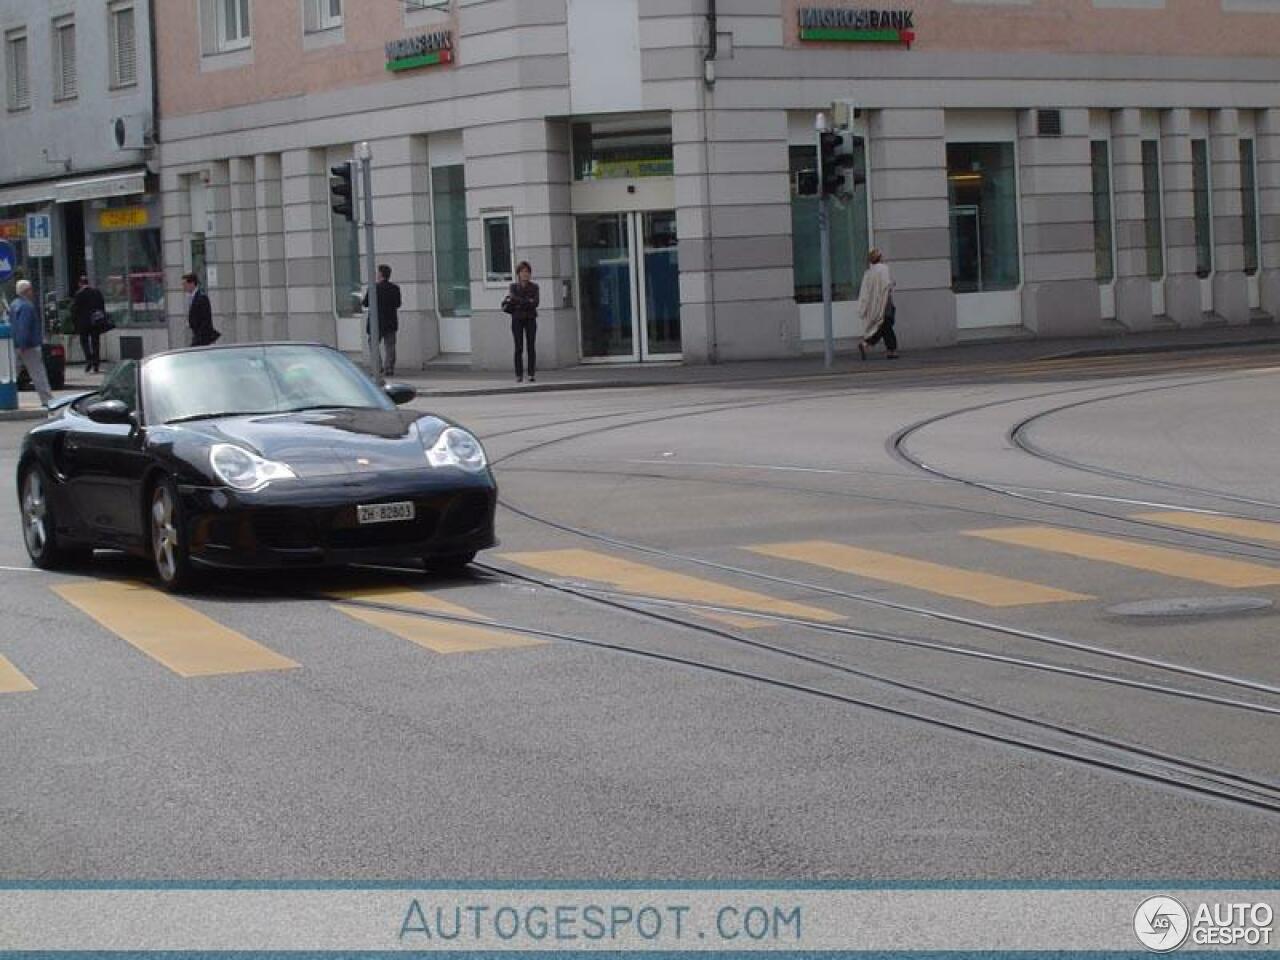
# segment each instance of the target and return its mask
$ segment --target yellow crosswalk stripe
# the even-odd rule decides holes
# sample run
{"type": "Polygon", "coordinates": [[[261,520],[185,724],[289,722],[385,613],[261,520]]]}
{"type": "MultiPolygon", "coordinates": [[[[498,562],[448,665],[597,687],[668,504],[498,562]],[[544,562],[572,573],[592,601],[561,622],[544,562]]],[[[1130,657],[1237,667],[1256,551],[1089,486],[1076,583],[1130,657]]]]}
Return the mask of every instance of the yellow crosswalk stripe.
{"type": "Polygon", "coordinates": [[[840,615],[817,607],[778,599],[759,593],[614,557],[603,553],[580,549],[505,554],[505,558],[523,566],[563,578],[609,584],[629,593],[691,603],[697,603],[822,622],[832,622],[843,619],[840,615]]]}
{"type": "Polygon", "coordinates": [[[1173,511],[1136,514],[1136,519],[1189,529],[1271,542],[1280,542],[1280,523],[1199,513],[1173,511]]]}
{"type": "MultiPolygon", "coordinates": [[[[410,614],[340,603],[334,607],[347,616],[437,653],[446,654],[517,648],[540,645],[547,642],[538,638],[480,626],[418,617],[410,614]]],[[[366,601],[430,613],[438,613],[470,619],[489,619],[466,608],[417,590],[397,585],[381,585],[338,591],[330,591],[328,595],[338,600],[366,601]]]]}
{"type": "Polygon", "coordinates": [[[36,690],[35,685],[4,656],[0,654],[0,694],[9,693],[28,692],[36,690]]]}
{"type": "Polygon", "coordinates": [[[1020,527],[998,529],[967,531],[967,535],[996,542],[1109,563],[1177,578],[1231,588],[1270,586],[1280,584],[1280,568],[1242,561],[1216,557],[1198,552],[1132,542],[1123,539],[1045,527],[1020,527]]]}
{"type": "Polygon", "coordinates": [[[807,541],[753,546],[746,548],[755,553],[803,563],[857,576],[994,607],[1000,607],[1086,600],[1088,596],[1039,584],[827,541],[807,541]]]}
{"type": "Polygon", "coordinates": [[[141,583],[100,581],[53,586],[54,592],[138,650],[180,676],[187,678],[292,669],[300,666],[296,662],[219,623],[170,596],[141,583]]]}

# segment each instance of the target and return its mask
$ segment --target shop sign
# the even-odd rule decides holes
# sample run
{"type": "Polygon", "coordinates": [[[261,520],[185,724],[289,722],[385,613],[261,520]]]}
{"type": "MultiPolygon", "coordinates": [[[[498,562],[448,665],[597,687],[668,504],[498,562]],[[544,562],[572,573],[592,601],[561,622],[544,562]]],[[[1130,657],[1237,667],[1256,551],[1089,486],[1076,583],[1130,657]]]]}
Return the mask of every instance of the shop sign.
{"type": "Polygon", "coordinates": [[[99,228],[104,229],[121,229],[144,228],[149,225],[149,215],[146,206],[132,206],[128,207],[112,208],[99,211],[99,228]]]}
{"type": "Polygon", "coordinates": [[[803,7],[799,11],[799,38],[803,41],[878,43],[909,45],[915,40],[913,10],[892,9],[803,7]]]}
{"type": "Polygon", "coordinates": [[[24,219],[11,219],[9,220],[0,220],[0,240],[23,240],[26,235],[26,227],[24,219]]]}
{"type": "Polygon", "coordinates": [[[453,62],[453,39],[451,30],[444,30],[388,42],[385,47],[388,71],[400,71],[453,62]]]}

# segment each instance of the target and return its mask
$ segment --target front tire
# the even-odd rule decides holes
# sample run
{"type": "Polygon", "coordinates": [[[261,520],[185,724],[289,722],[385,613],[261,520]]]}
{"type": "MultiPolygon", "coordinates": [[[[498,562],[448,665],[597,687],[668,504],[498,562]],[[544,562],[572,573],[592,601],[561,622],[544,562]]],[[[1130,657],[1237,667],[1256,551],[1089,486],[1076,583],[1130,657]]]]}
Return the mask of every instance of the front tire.
{"type": "Polygon", "coordinates": [[[157,483],[152,491],[149,514],[149,525],[152,558],[161,587],[168,592],[180,592],[190,585],[192,574],[180,504],[175,486],[170,478],[164,478],[157,483]]]}
{"type": "Polygon", "coordinates": [[[87,556],[87,552],[67,549],[59,543],[56,531],[57,524],[53,506],[50,500],[51,483],[45,470],[34,462],[23,470],[20,486],[20,507],[25,547],[32,562],[38,568],[48,570],[62,569],[87,556]]]}
{"type": "Polygon", "coordinates": [[[464,554],[441,556],[428,556],[424,558],[424,565],[428,573],[446,575],[458,575],[464,573],[469,564],[473,562],[477,553],[473,551],[464,554]]]}

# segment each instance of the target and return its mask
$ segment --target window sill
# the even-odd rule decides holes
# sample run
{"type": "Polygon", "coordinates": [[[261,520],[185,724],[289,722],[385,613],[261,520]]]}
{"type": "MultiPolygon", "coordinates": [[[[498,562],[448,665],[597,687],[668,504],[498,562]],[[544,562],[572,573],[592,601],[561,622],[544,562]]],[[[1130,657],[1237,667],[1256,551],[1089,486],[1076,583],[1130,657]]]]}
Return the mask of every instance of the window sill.
{"type": "Polygon", "coordinates": [[[111,83],[108,88],[109,92],[117,92],[134,89],[138,86],[138,82],[136,79],[126,83],[111,83]]]}
{"type": "Polygon", "coordinates": [[[240,68],[252,65],[254,61],[253,50],[251,46],[229,50],[202,54],[200,62],[200,72],[205,73],[240,68]]]}
{"type": "Polygon", "coordinates": [[[305,32],[303,36],[303,51],[311,51],[339,46],[345,43],[345,30],[342,24],[336,26],[305,32]]]}

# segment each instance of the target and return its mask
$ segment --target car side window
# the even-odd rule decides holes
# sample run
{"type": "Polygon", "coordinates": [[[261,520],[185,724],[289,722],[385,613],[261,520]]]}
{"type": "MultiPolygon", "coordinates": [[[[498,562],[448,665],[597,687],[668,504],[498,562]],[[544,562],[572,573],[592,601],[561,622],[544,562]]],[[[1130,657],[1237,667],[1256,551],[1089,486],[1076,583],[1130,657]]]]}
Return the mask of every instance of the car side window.
{"type": "Polygon", "coordinates": [[[138,407],[137,398],[137,362],[131,360],[120,363],[106,380],[100,390],[91,399],[96,400],[118,400],[124,402],[130,411],[136,411],[138,407]]]}

